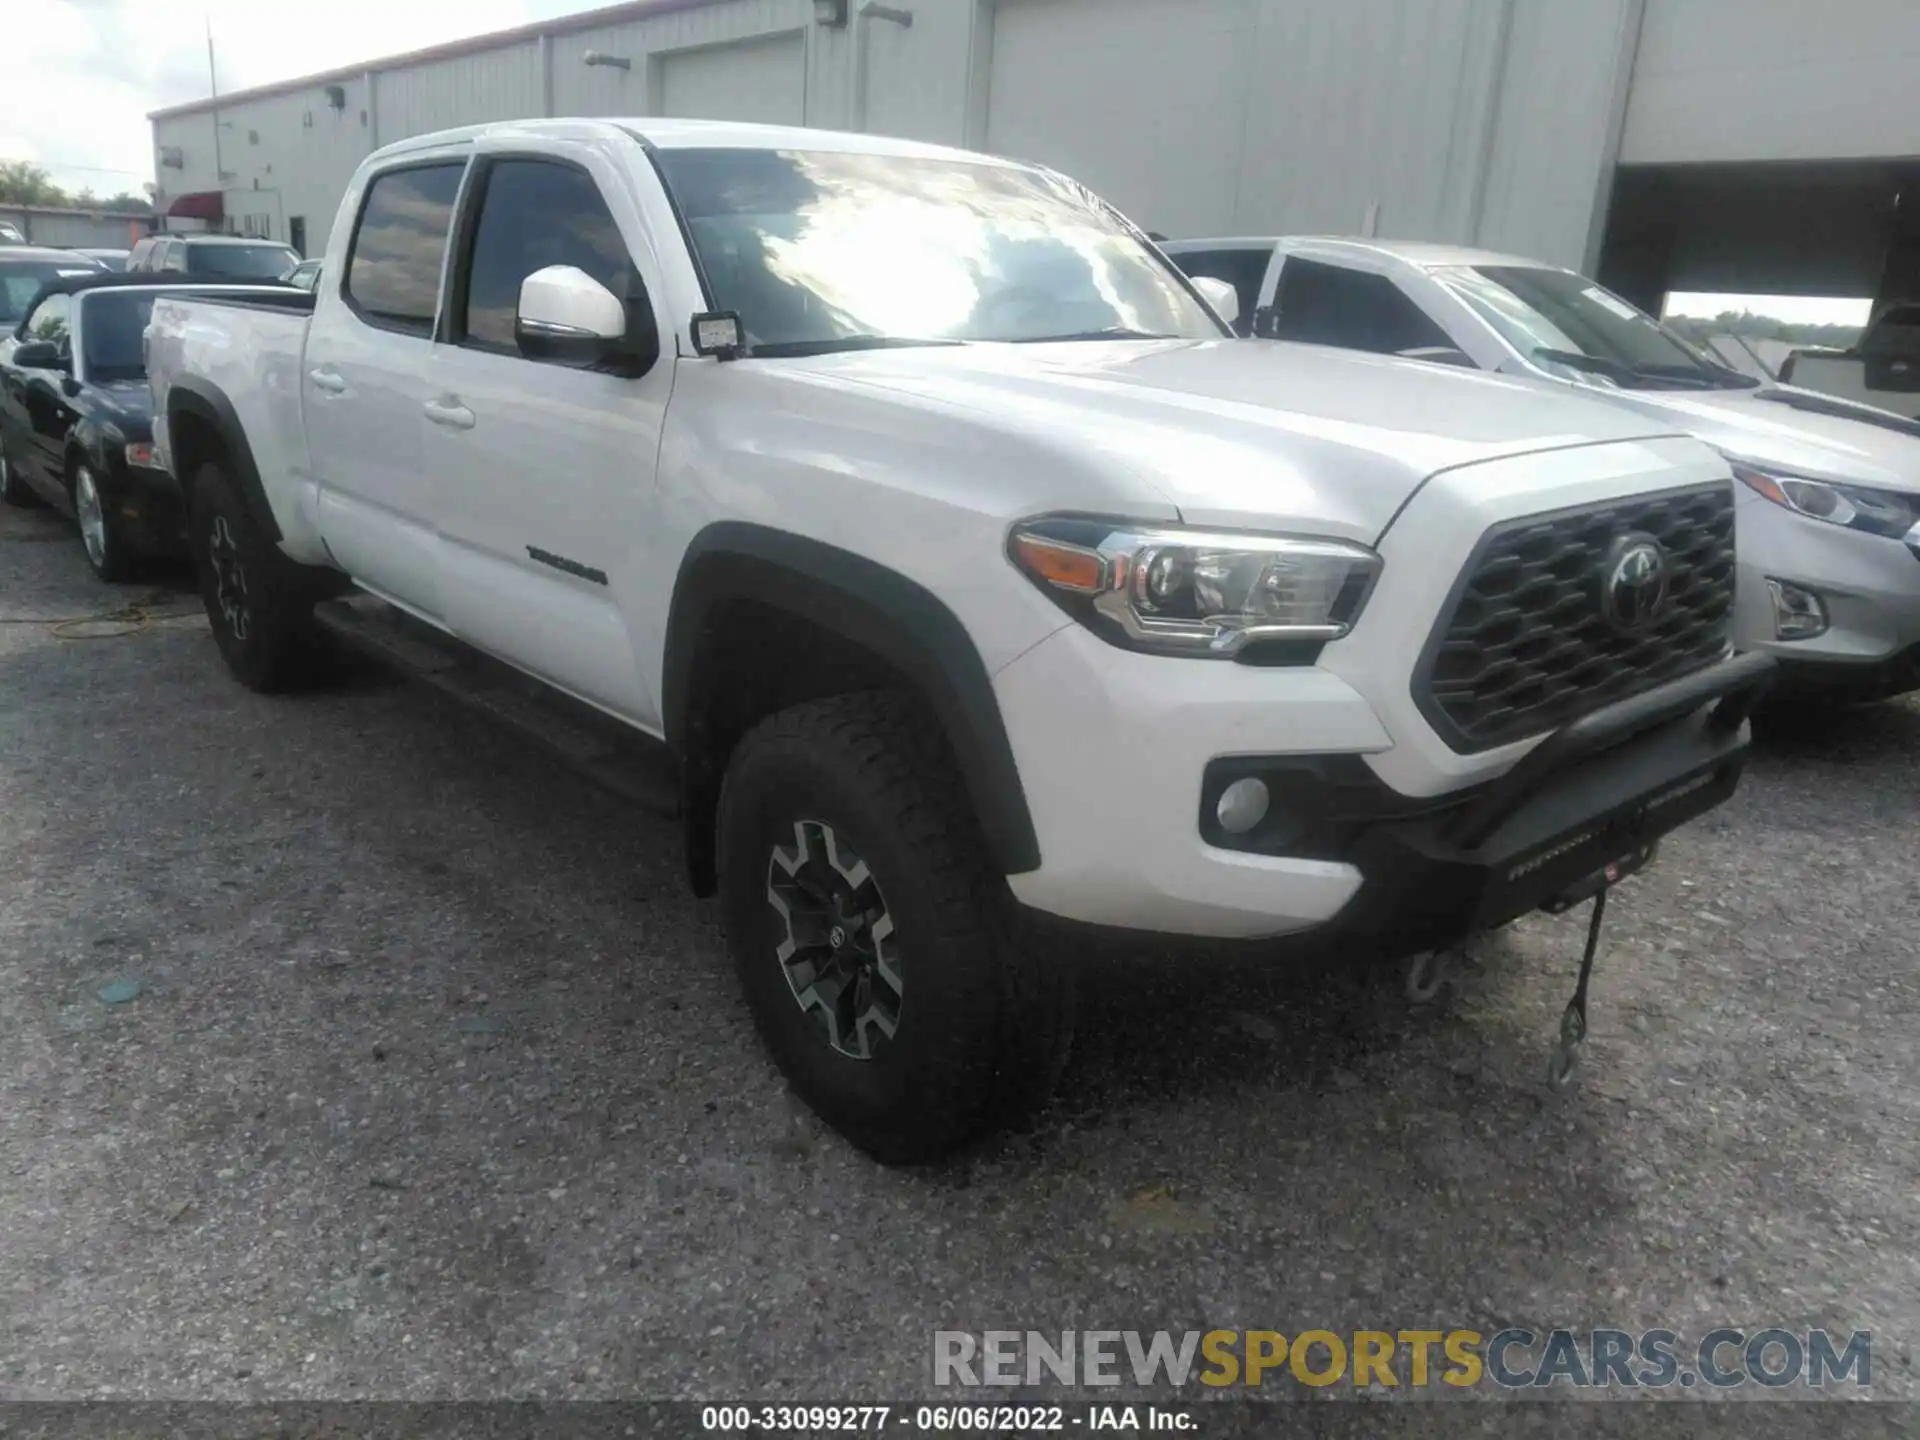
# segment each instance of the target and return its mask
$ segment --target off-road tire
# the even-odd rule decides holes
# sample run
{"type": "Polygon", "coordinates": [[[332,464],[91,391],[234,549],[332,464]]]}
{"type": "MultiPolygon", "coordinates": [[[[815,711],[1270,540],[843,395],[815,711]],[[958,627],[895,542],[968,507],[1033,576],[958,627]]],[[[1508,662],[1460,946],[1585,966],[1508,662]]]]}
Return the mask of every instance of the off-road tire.
{"type": "Polygon", "coordinates": [[[208,461],[195,472],[190,494],[191,545],[197,578],[216,643],[230,671],[247,687],[261,693],[309,688],[334,674],[334,661],[312,618],[314,604],[339,588],[340,576],[290,561],[261,532],[237,488],[217,462],[208,461]],[[243,616],[235,612],[230,586],[230,564],[237,564],[243,588],[243,616]]]}
{"type": "Polygon", "coordinates": [[[808,702],[765,719],[737,744],[725,773],[718,813],[719,897],[729,947],[757,1028],[795,1092],[831,1126],[883,1164],[907,1164],[935,1159],[1021,1117],[1047,1095],[1064,1064],[1072,1033],[1074,978],[1067,956],[1034,948],[1004,880],[991,865],[965,790],[933,722],[904,696],[871,691],[808,702]],[[791,843],[800,820],[829,824],[867,862],[894,922],[903,980],[896,1032],[867,1059],[853,1059],[832,1048],[797,1002],[777,953],[783,922],[768,900],[772,847],[791,843]]]}

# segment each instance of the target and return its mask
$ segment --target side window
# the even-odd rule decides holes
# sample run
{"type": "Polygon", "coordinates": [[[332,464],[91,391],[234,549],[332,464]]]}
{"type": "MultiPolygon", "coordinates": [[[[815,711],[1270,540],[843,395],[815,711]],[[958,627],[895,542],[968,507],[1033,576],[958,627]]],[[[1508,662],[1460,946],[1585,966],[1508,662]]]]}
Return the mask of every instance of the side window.
{"type": "Polygon", "coordinates": [[[22,327],[22,335],[25,340],[56,342],[64,350],[70,348],[70,324],[72,299],[70,295],[62,294],[48,297],[35,308],[22,327]]]}
{"type": "Polygon", "coordinates": [[[474,348],[517,353],[515,330],[521,281],[547,266],[566,265],[582,270],[624,301],[628,296],[634,272],[633,261],[606,204],[590,176],[568,165],[536,160],[504,160],[489,166],[462,295],[456,295],[456,340],[474,348]]]}
{"type": "Polygon", "coordinates": [[[432,331],[451,216],[465,162],[454,162],[390,171],[374,179],[363,202],[341,289],[358,314],[372,322],[425,336],[432,331]]]}
{"type": "Polygon", "coordinates": [[[1233,285],[1239,297],[1240,311],[1233,328],[1242,337],[1251,335],[1255,310],[1272,251],[1268,248],[1252,249],[1232,249],[1186,252],[1172,258],[1188,276],[1218,279],[1233,285]]]}
{"type": "Polygon", "coordinates": [[[188,247],[185,242],[176,240],[168,243],[158,266],[160,270],[171,273],[185,273],[188,267],[187,254],[188,247]]]}
{"type": "Polygon", "coordinates": [[[1270,333],[1275,338],[1390,354],[1426,347],[1452,347],[1453,341],[1385,276],[1291,256],[1282,267],[1270,333]]]}

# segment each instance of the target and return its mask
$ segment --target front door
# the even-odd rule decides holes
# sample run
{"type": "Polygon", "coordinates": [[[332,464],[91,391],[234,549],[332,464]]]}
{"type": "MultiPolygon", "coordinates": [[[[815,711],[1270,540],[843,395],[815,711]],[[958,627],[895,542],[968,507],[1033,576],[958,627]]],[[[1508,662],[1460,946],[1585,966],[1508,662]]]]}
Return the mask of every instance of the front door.
{"type": "Polygon", "coordinates": [[[320,530],[336,562],[360,584],[429,618],[440,618],[436,583],[435,493],[423,448],[422,404],[450,225],[465,159],[442,159],[384,171],[373,177],[359,207],[348,261],[339,274],[323,270],[301,378],[303,410],[311,466],[318,484],[320,530]]]}
{"type": "Polygon", "coordinates": [[[629,622],[643,614],[650,589],[641,587],[642,550],[672,369],[670,350],[644,376],[626,377],[525,358],[514,340],[520,284],[533,271],[556,265],[577,267],[619,297],[650,309],[661,283],[643,221],[619,169],[576,147],[565,159],[516,146],[513,152],[477,155],[470,190],[478,215],[462,228],[466,253],[457,257],[447,316],[427,374],[424,472],[437,490],[440,601],[446,626],[467,641],[638,725],[657,729],[659,708],[638,666],[629,622]]]}

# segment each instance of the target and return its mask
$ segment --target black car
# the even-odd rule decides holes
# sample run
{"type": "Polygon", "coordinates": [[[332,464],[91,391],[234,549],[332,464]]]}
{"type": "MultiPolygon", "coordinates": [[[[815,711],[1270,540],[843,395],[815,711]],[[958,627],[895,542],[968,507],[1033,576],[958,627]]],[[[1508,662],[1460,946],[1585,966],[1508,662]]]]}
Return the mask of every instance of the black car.
{"type": "Polygon", "coordinates": [[[28,307],[44,286],[59,280],[103,273],[105,268],[99,261],[75,251],[24,245],[0,246],[0,334],[12,331],[24,317],[28,307]]]}
{"type": "Polygon", "coordinates": [[[160,277],[91,271],[83,275],[56,275],[42,285],[0,344],[0,500],[19,507],[48,502],[77,520],[91,567],[103,580],[122,580],[140,555],[183,555],[185,519],[176,483],[154,463],[143,342],[153,303],[160,294],[208,292],[209,284],[170,284],[160,277]]]}

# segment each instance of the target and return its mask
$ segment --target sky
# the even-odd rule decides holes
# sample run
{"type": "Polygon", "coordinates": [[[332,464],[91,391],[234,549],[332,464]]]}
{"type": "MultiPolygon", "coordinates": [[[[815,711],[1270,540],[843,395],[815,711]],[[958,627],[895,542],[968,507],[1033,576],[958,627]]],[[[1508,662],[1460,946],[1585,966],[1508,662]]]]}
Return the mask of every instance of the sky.
{"type": "Polygon", "coordinates": [[[207,24],[211,24],[221,93],[296,77],[480,33],[598,7],[609,0],[12,0],[0,47],[6,84],[0,87],[0,159],[26,159],[46,167],[66,189],[137,193],[154,178],[149,110],[208,96],[207,24]]]}
{"type": "Polygon", "coordinates": [[[1749,295],[1702,292],[1674,292],[1668,296],[1664,312],[1666,317],[1691,316],[1712,319],[1725,312],[1749,312],[1791,324],[1865,326],[1873,304],[1870,298],[1749,295]]]}

